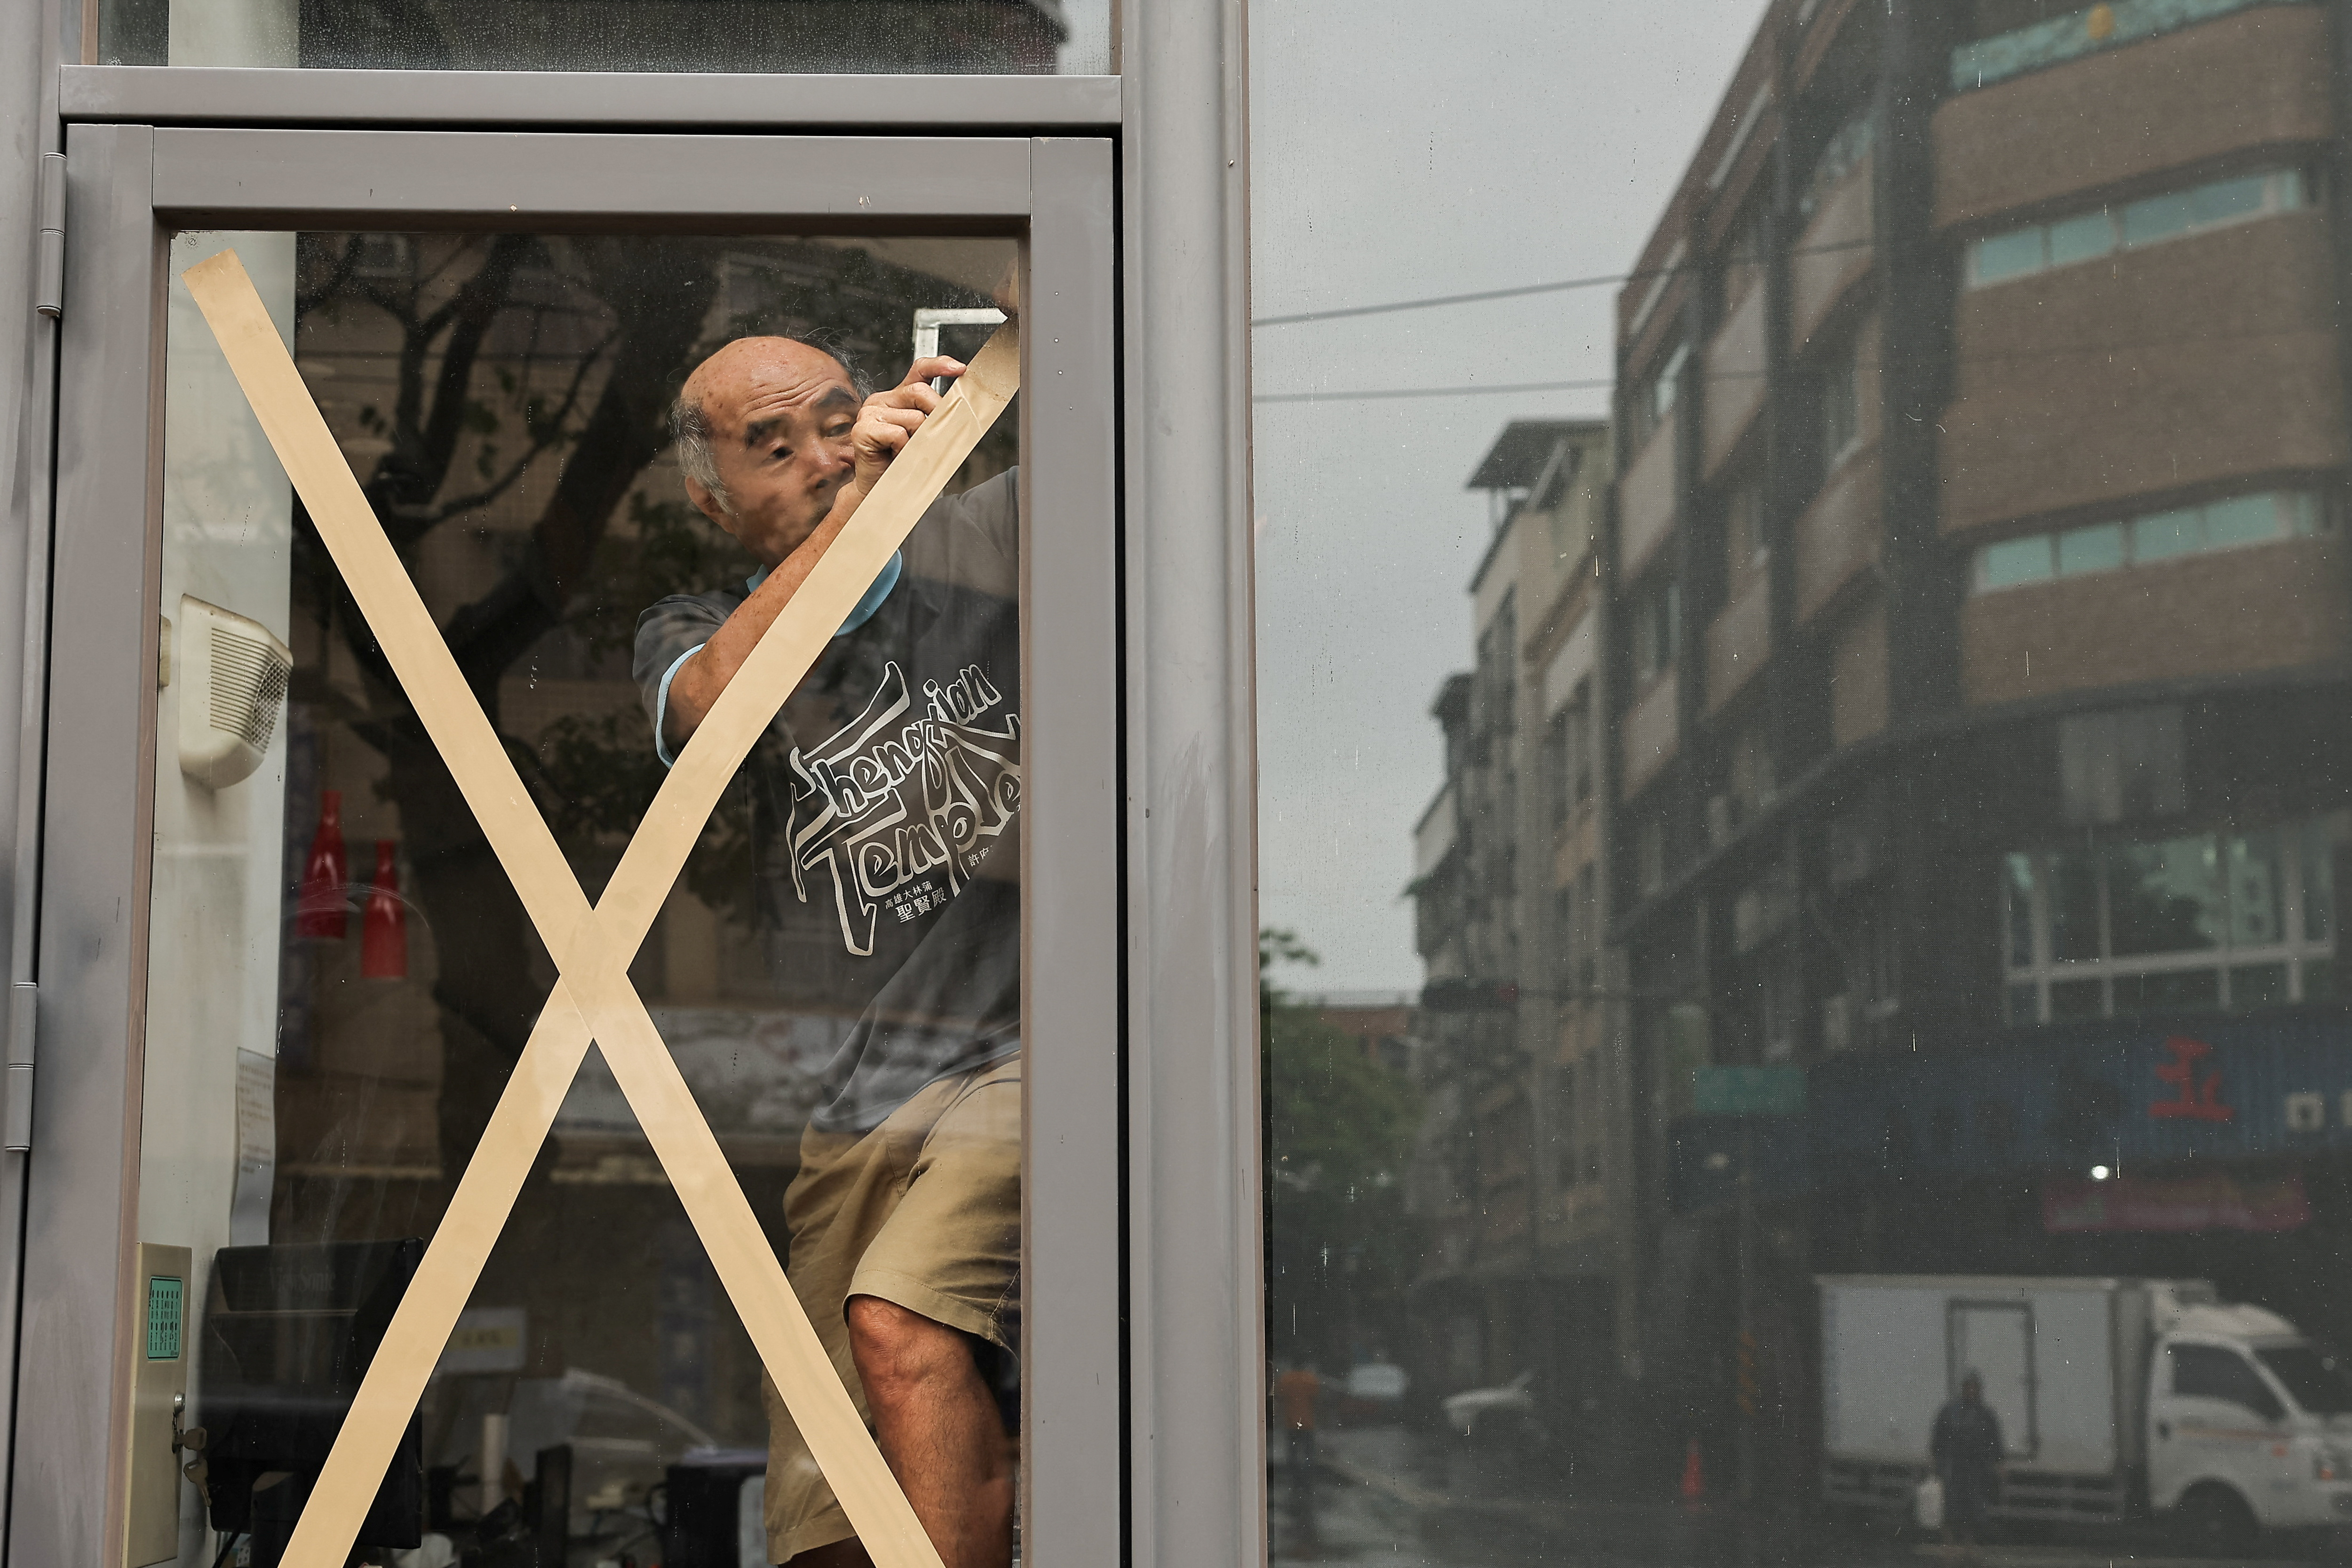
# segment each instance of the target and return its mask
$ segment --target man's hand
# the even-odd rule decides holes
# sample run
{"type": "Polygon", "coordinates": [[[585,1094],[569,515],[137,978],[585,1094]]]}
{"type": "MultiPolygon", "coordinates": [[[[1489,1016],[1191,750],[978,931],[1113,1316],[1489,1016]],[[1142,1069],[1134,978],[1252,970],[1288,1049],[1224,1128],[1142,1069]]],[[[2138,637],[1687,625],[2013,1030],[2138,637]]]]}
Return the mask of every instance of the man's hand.
{"type": "Polygon", "coordinates": [[[853,484],[861,495],[869,492],[899,450],[940,400],[929,384],[935,377],[958,377],[966,368],[961,361],[938,354],[915,361],[899,386],[866,398],[852,432],[855,470],[853,484]]]}

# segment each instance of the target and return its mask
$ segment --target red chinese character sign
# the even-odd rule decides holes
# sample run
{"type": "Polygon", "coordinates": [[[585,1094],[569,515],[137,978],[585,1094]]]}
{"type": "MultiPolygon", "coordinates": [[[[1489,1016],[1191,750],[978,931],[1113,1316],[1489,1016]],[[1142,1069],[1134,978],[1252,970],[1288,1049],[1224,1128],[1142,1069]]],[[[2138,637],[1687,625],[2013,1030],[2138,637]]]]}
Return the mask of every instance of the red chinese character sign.
{"type": "Polygon", "coordinates": [[[2170,1097],[2152,1101],[2148,1107],[2149,1118],[2227,1122],[2234,1119],[2234,1110],[2222,1100],[2222,1078],[2218,1067],[2209,1069],[2203,1065],[2215,1049],[2209,1042],[2176,1035],[2165,1040],[2162,1047],[2172,1058],[2155,1067],[2155,1078],[2174,1090],[2170,1097]]]}

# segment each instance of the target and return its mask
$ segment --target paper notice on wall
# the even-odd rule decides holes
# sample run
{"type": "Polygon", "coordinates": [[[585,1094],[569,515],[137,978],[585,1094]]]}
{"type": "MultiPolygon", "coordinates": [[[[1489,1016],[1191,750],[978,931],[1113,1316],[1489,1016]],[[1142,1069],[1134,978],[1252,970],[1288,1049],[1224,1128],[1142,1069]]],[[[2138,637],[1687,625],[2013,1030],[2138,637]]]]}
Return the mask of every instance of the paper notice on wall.
{"type": "Polygon", "coordinates": [[[236,1054],[236,1125],[237,1158],[229,1239],[232,1246],[263,1245],[268,1241],[270,1201],[273,1188],[276,1142],[274,1111],[275,1058],[240,1049],[236,1054]]]}

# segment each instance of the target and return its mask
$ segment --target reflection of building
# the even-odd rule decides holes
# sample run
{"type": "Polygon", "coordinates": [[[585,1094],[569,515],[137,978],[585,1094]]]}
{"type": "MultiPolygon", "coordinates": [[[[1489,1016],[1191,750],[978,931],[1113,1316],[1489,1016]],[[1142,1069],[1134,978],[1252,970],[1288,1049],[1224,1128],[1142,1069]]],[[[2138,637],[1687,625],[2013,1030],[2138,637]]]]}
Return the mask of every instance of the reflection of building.
{"type": "MultiPolygon", "coordinates": [[[[1786,1063],[1807,1068],[1814,1111],[1752,1131],[1762,1206],[1756,1281],[1765,1420],[1805,1430],[1814,1270],[2185,1273],[2339,1335],[2346,1310],[2311,1266],[2319,1236],[2233,1238],[2058,1225],[2042,1200],[2092,1173],[2315,1173],[2310,1227],[2352,1226],[2330,1160],[2350,1051],[2336,984],[2333,882],[2347,836],[2346,680],[2352,622],[2343,544],[2345,239],[2335,11],[2315,5],[2129,0],[2046,18],[2037,5],[1782,0],[1773,5],[1620,300],[1619,478],[1607,549],[1612,934],[1627,953],[1639,1123],[1643,1319],[1659,1409],[1731,1427],[1733,1121],[1692,1113],[1693,1067],[1786,1063]]],[[[1762,1444],[1794,1486],[1805,1445],[1762,1444]]]]}
{"type": "Polygon", "coordinates": [[[1610,1177],[1622,1156],[1610,1147],[1622,1090],[1601,975],[1602,855],[1593,715],[1600,710],[1600,608],[1591,555],[1609,473],[1608,428],[1603,423],[1542,421],[1508,426],[1470,480],[1495,497],[1501,520],[1473,584],[1476,668],[1444,683],[1433,710],[1445,735],[1445,783],[1416,829],[1416,939],[1428,975],[1412,1061],[1428,1109],[1412,1178],[1412,1206],[1428,1226],[1428,1262],[1415,1286],[1414,1309],[1425,1330],[1418,1385],[1434,1392],[1537,1372],[1544,1399],[1565,1398],[1605,1376],[1613,1334],[1619,1227],[1610,1177]]]}

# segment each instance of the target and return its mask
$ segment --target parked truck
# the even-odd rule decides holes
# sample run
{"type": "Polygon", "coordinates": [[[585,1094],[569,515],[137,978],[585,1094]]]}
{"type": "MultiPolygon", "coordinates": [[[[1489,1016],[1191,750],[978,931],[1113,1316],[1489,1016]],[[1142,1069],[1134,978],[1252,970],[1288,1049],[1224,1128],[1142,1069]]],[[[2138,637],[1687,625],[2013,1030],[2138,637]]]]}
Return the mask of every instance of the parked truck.
{"type": "Polygon", "coordinates": [[[2022,1521],[2114,1521],[2165,1514],[2208,1549],[2241,1548],[2261,1531],[2352,1525],[2352,1378],[2340,1360],[2273,1311],[2221,1301],[2206,1281],[2087,1278],[1822,1276],[1823,1500],[1833,1507],[1907,1512],[1928,1468],[1933,1417],[1973,1371],[2000,1424],[2005,1456],[1994,1517],[2022,1521]]]}

